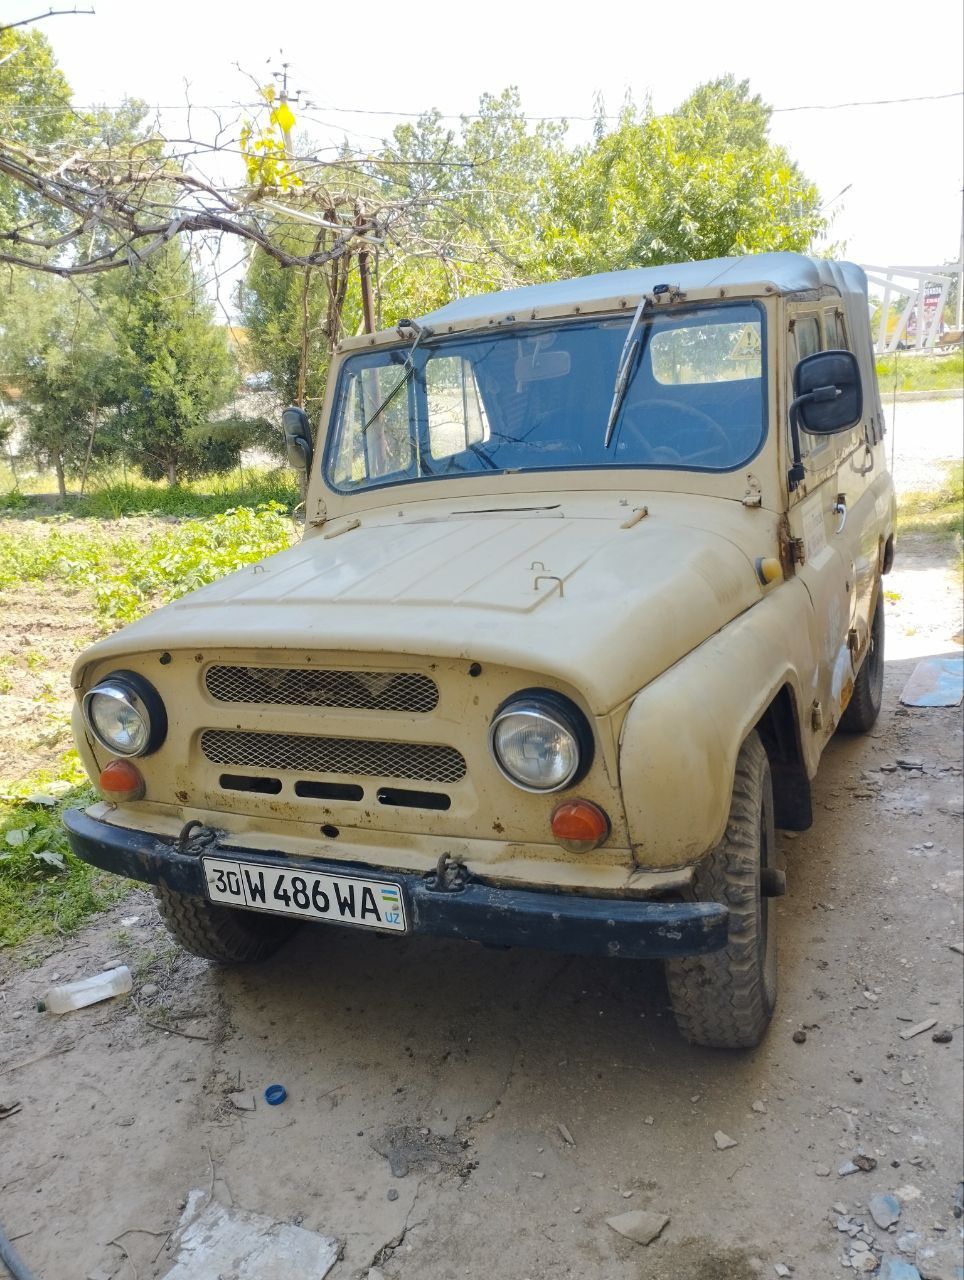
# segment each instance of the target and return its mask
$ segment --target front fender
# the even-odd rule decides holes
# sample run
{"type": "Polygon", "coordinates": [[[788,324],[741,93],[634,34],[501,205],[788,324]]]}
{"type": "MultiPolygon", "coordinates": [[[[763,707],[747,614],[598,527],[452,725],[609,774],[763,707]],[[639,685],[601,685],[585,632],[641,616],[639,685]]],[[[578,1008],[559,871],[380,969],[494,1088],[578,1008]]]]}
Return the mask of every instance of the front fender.
{"type": "MultiPolygon", "coordinates": [[[[798,708],[807,706],[813,668],[805,611],[811,608],[803,585],[793,580],[774,589],[770,594],[645,687],[633,700],[623,722],[620,737],[620,780],[631,845],[637,864],[648,868],[680,867],[698,860],[722,838],[728,815],[739,747],[783,686],[788,684],[798,708]]],[[[816,769],[817,748],[808,727],[801,726],[804,765],[809,775],[816,769]]]]}

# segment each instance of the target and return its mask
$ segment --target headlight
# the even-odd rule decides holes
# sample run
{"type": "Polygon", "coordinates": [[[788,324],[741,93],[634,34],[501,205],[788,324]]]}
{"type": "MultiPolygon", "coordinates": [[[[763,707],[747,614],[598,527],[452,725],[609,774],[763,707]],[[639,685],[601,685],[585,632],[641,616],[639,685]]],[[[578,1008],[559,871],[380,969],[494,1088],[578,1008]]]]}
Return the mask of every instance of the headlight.
{"type": "Polygon", "coordinates": [[[583,714],[565,698],[548,690],[531,690],[515,695],[497,711],[490,728],[490,746],[497,765],[506,778],[520,788],[532,792],[554,792],[571,785],[585,774],[592,759],[592,736],[583,714]]]}
{"type": "Polygon", "coordinates": [[[162,701],[153,686],[145,679],[135,673],[120,671],[102,680],[83,696],[83,711],[88,727],[99,742],[114,754],[128,757],[149,755],[163,743],[167,729],[167,717],[162,701]]]}

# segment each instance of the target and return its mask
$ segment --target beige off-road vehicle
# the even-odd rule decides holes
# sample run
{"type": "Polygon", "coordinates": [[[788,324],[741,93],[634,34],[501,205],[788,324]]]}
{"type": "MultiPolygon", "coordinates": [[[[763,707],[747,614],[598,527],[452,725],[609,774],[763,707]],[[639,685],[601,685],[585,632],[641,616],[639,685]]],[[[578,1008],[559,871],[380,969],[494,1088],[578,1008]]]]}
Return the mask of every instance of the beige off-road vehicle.
{"type": "Polygon", "coordinates": [[[74,852],[95,865],[154,884],[163,919],[184,947],[218,962],[255,960],[270,953],[300,921],[665,961],[671,1000],[683,1035],[702,1045],[751,1046],[762,1038],[776,1001],[776,897],[785,890],[773,828],[805,829],[811,821],[810,779],[834,730],[867,731],[879,712],[883,665],[882,577],[893,559],[894,496],[885,461],[863,272],[853,265],[778,254],[634,270],[465,299],[390,331],[344,341],[335,353],[315,448],[300,410],[285,413],[289,453],[306,477],[306,528],[301,544],[185,597],[89,648],[75,665],[77,745],[104,801],[66,815],[74,852]]]}

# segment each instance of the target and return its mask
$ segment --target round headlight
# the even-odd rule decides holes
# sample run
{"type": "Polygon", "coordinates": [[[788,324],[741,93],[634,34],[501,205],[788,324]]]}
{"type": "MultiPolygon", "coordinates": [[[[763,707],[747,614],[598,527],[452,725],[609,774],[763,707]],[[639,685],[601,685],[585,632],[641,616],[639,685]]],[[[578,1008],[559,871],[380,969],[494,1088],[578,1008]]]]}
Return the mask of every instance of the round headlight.
{"type": "Polygon", "coordinates": [[[490,746],[497,765],[507,779],[522,789],[533,792],[552,792],[565,788],[584,775],[591,762],[592,737],[584,717],[568,700],[550,691],[537,691],[517,695],[504,704],[495,715],[490,732],[490,746]]]}
{"type": "Polygon", "coordinates": [[[118,672],[101,681],[84,695],[83,712],[90,730],[101,744],[116,755],[130,757],[150,754],[160,746],[166,736],[167,718],[161,699],[150,683],[134,673],[118,672]]]}

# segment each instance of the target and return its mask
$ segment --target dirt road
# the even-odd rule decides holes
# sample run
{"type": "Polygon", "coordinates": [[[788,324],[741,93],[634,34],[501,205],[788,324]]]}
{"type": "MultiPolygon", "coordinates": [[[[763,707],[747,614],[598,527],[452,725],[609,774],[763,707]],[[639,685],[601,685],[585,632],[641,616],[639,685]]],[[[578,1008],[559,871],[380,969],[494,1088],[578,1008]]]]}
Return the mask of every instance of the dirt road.
{"type": "Polygon", "coordinates": [[[836,1227],[852,1213],[868,1226],[874,1256],[899,1255],[936,1280],[955,1278],[962,1245],[952,1205],[961,1173],[962,988],[961,925],[961,725],[958,711],[902,709],[896,700],[919,655],[949,650],[960,626],[958,590],[931,546],[907,540],[892,578],[885,708],[872,736],[833,742],[817,779],[815,826],[786,844],[791,892],[781,903],[781,995],[772,1031],[758,1052],[730,1055],[692,1049],[674,1031],[659,966],[305,929],[273,962],[254,970],[224,972],[182,955],[167,944],[147,893],[137,890],[112,915],[26,971],[21,956],[0,959],[0,1107],[19,1101],[21,1110],[0,1122],[0,1218],[25,1258],[43,1280],[164,1276],[173,1261],[165,1240],[190,1189],[337,1237],[344,1245],[334,1280],[365,1276],[375,1263],[389,1280],[563,1280],[743,1280],[785,1265],[804,1278],[855,1274],[840,1263],[860,1241],[836,1227]],[[135,970],[135,997],[57,1019],[34,1012],[33,1001],[52,982],[121,962],[135,970]],[[635,1207],[661,1211],[671,1218],[658,1240],[646,1248],[617,1235],[604,1220],[635,1207]],[[902,1210],[895,1232],[879,1229],[865,1211],[871,1195],[896,1193],[902,1210]],[[263,1089],[277,1080],[289,1091],[283,1106],[264,1106],[263,1089]],[[877,1167],[840,1176],[838,1168],[862,1151],[877,1167]],[[935,1026],[907,1040],[901,1034],[931,1018],[935,1026]],[[718,1130],[737,1144],[717,1150],[718,1130]]]}

